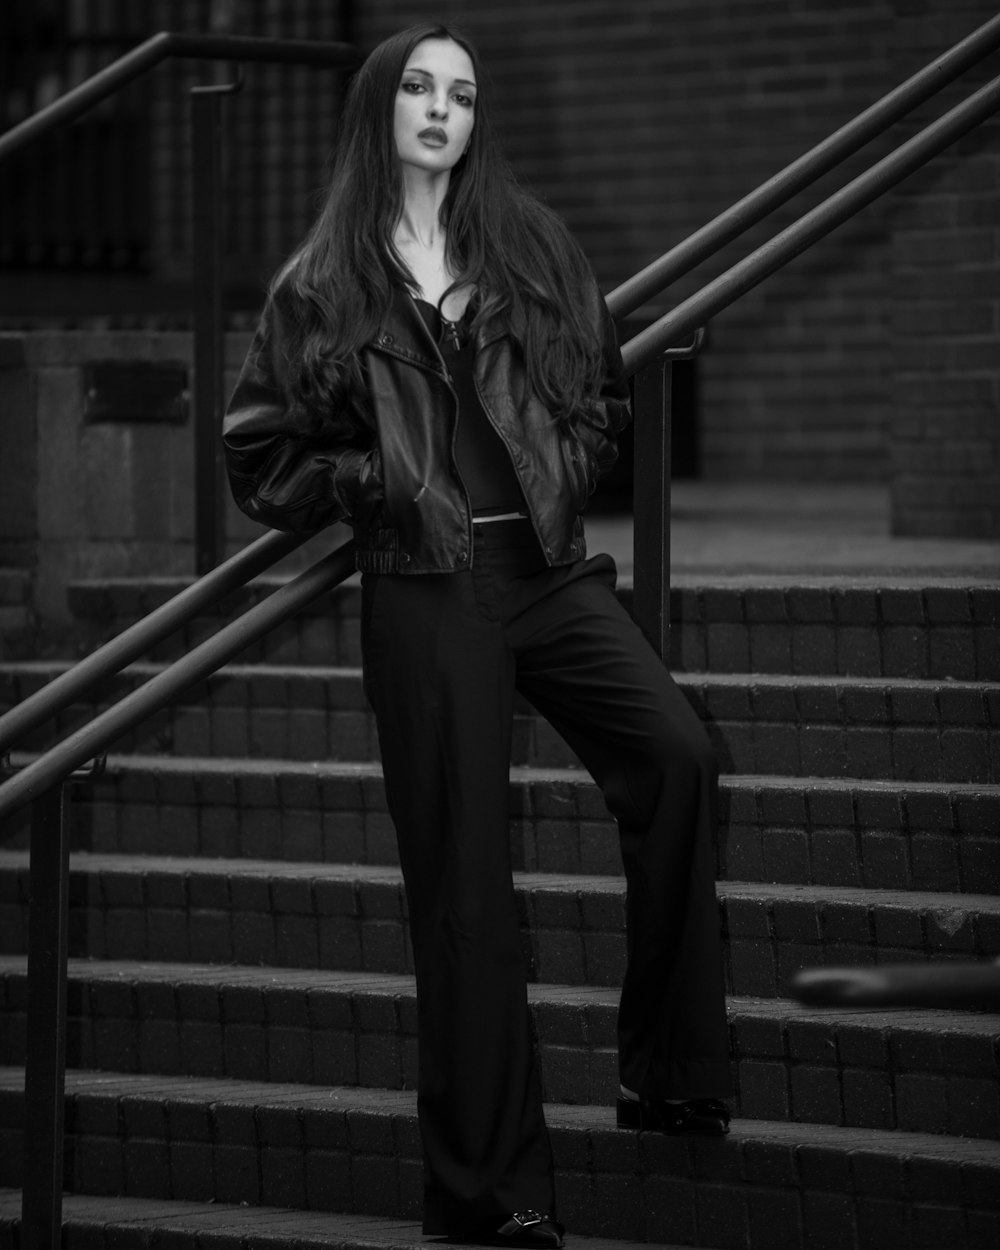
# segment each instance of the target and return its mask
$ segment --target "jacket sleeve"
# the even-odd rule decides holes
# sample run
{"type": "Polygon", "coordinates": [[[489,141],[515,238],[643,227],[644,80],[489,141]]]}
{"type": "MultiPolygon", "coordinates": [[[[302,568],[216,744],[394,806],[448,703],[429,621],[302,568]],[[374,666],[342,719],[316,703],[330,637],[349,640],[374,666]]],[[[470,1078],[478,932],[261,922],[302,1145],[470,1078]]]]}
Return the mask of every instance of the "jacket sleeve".
{"type": "Polygon", "coordinates": [[[600,390],[596,400],[577,423],[577,433],[591,457],[595,482],[610,472],[618,458],[617,436],[631,420],[629,383],[622,359],[615,324],[606,304],[595,283],[592,290],[593,310],[602,347],[603,373],[600,390]]]}
{"type": "Polygon", "coordinates": [[[373,429],[346,414],[319,422],[289,396],[282,315],[272,298],[266,306],[224,417],[222,438],[229,482],[238,507],[254,520],[276,529],[312,533],[343,519],[367,516],[382,498],[381,467],[373,429]]]}

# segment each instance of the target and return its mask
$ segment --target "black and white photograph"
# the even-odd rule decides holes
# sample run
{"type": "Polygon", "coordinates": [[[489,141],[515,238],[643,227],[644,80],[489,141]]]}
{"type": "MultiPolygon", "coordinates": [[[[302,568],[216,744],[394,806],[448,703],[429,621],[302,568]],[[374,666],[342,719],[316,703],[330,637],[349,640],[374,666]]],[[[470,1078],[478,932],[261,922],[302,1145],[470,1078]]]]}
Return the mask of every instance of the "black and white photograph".
{"type": "Polygon", "coordinates": [[[425,1250],[437,1246],[572,1250],[992,1250],[1000,1244],[1000,8],[979,0],[7,0],[0,7],[0,1250],[425,1250]]]}

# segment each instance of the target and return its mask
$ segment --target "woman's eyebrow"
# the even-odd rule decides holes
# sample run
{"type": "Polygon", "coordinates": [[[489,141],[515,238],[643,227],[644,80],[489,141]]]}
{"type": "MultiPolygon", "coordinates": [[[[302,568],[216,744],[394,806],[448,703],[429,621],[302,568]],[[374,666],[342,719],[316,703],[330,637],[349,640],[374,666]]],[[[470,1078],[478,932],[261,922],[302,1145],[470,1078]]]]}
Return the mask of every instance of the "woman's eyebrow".
{"type": "MultiPolygon", "coordinates": [[[[413,66],[407,66],[403,73],[414,73],[432,81],[434,77],[432,73],[421,68],[413,66]]],[[[476,89],[477,84],[473,81],[459,78],[454,80],[452,85],[459,85],[469,87],[476,89]]]]}

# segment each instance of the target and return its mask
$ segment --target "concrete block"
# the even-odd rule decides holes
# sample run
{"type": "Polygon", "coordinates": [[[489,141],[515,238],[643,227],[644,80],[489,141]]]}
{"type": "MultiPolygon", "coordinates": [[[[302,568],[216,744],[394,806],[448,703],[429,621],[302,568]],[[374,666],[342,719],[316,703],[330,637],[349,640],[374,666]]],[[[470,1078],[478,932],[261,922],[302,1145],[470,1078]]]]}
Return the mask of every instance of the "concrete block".
{"type": "Polygon", "coordinates": [[[791,1108],[787,1068],[783,1062],[755,1060],[746,1059],[739,1062],[737,1069],[739,1112],[740,1116],[752,1119],[776,1120],[780,1121],[788,1118],[791,1108]]]}
{"type": "Polygon", "coordinates": [[[896,1091],[897,1126],[900,1130],[930,1133],[944,1133],[948,1131],[948,1110],[947,1089],[945,1077],[921,1073],[904,1073],[897,1074],[895,1083],[896,1091]]]}
{"type": "Polygon", "coordinates": [[[802,1233],[802,1220],[798,1196],[790,1192],[757,1187],[749,1189],[749,1231],[751,1244],[764,1250],[781,1250],[801,1243],[802,1233]]]}
{"type": "Polygon", "coordinates": [[[817,624],[796,624],[792,626],[792,671],[797,674],[806,675],[820,675],[836,672],[836,640],[835,629],[827,623],[817,624]]]}
{"type": "Polygon", "coordinates": [[[856,1244],[854,1205],[849,1195],[815,1192],[807,1192],[802,1195],[802,1214],[804,1243],[812,1250],[840,1250],[843,1246],[856,1244]]]}
{"type": "Polygon", "coordinates": [[[844,1123],[863,1128],[891,1130],[894,1126],[894,1103],[892,1083],[888,1074],[880,1071],[847,1068],[842,1072],[841,1081],[844,1123]]]}
{"type": "Polygon", "coordinates": [[[872,626],[841,626],[836,634],[837,674],[855,677],[877,676],[882,673],[880,637],[876,627],[872,626]]]}
{"type": "Polygon", "coordinates": [[[750,1243],[750,1226],[747,1196],[745,1191],[734,1185],[702,1183],[696,1187],[696,1203],[698,1227],[706,1241],[722,1250],[739,1250],[750,1243]]]}
{"type": "Polygon", "coordinates": [[[749,643],[745,627],[740,624],[719,622],[709,624],[706,629],[707,665],[712,672],[747,672],[750,667],[749,643]]]}

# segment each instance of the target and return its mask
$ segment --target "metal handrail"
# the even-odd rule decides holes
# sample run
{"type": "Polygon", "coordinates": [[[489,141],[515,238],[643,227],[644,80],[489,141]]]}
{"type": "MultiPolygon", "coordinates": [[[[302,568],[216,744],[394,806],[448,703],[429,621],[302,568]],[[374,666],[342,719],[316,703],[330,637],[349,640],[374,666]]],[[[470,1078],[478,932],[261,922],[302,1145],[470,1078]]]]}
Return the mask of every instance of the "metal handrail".
{"type": "Polygon", "coordinates": [[[304,65],[308,66],[349,68],[358,62],[360,55],[356,46],[346,43],[204,33],[185,33],[164,31],[154,35],[81,84],[0,136],[0,161],[48,131],[82,114],[94,105],[170,57],[304,65]]]}
{"type": "Polygon", "coordinates": [[[8,751],[30,731],[58,714],[102,683],[118,674],[124,667],[203,612],[214,607],[227,596],[304,543],[309,536],[270,530],[206,575],[185,588],[0,717],[0,754],[8,751]]]}
{"type": "Polygon", "coordinates": [[[1000,18],[998,14],[792,163],[608,294],[607,303],[614,316],[624,317],[698,265],[841,162],[1000,46],[1000,18]]]}
{"type": "MultiPolygon", "coordinates": [[[[348,541],[262,600],[193,649],[12,776],[0,788],[0,820],[60,782],[81,765],[102,752],[117,739],[171,703],[182,691],[213,674],[246,648],[304,608],[310,602],[349,577],[355,567],[353,541],[348,541]]],[[[117,639],[103,650],[111,652],[117,639]]]]}
{"type": "Polygon", "coordinates": [[[856,213],[1000,108],[1000,75],[894,150],[759,248],[721,274],[628,341],[621,350],[628,370],[635,372],[695,329],[856,213]]]}

